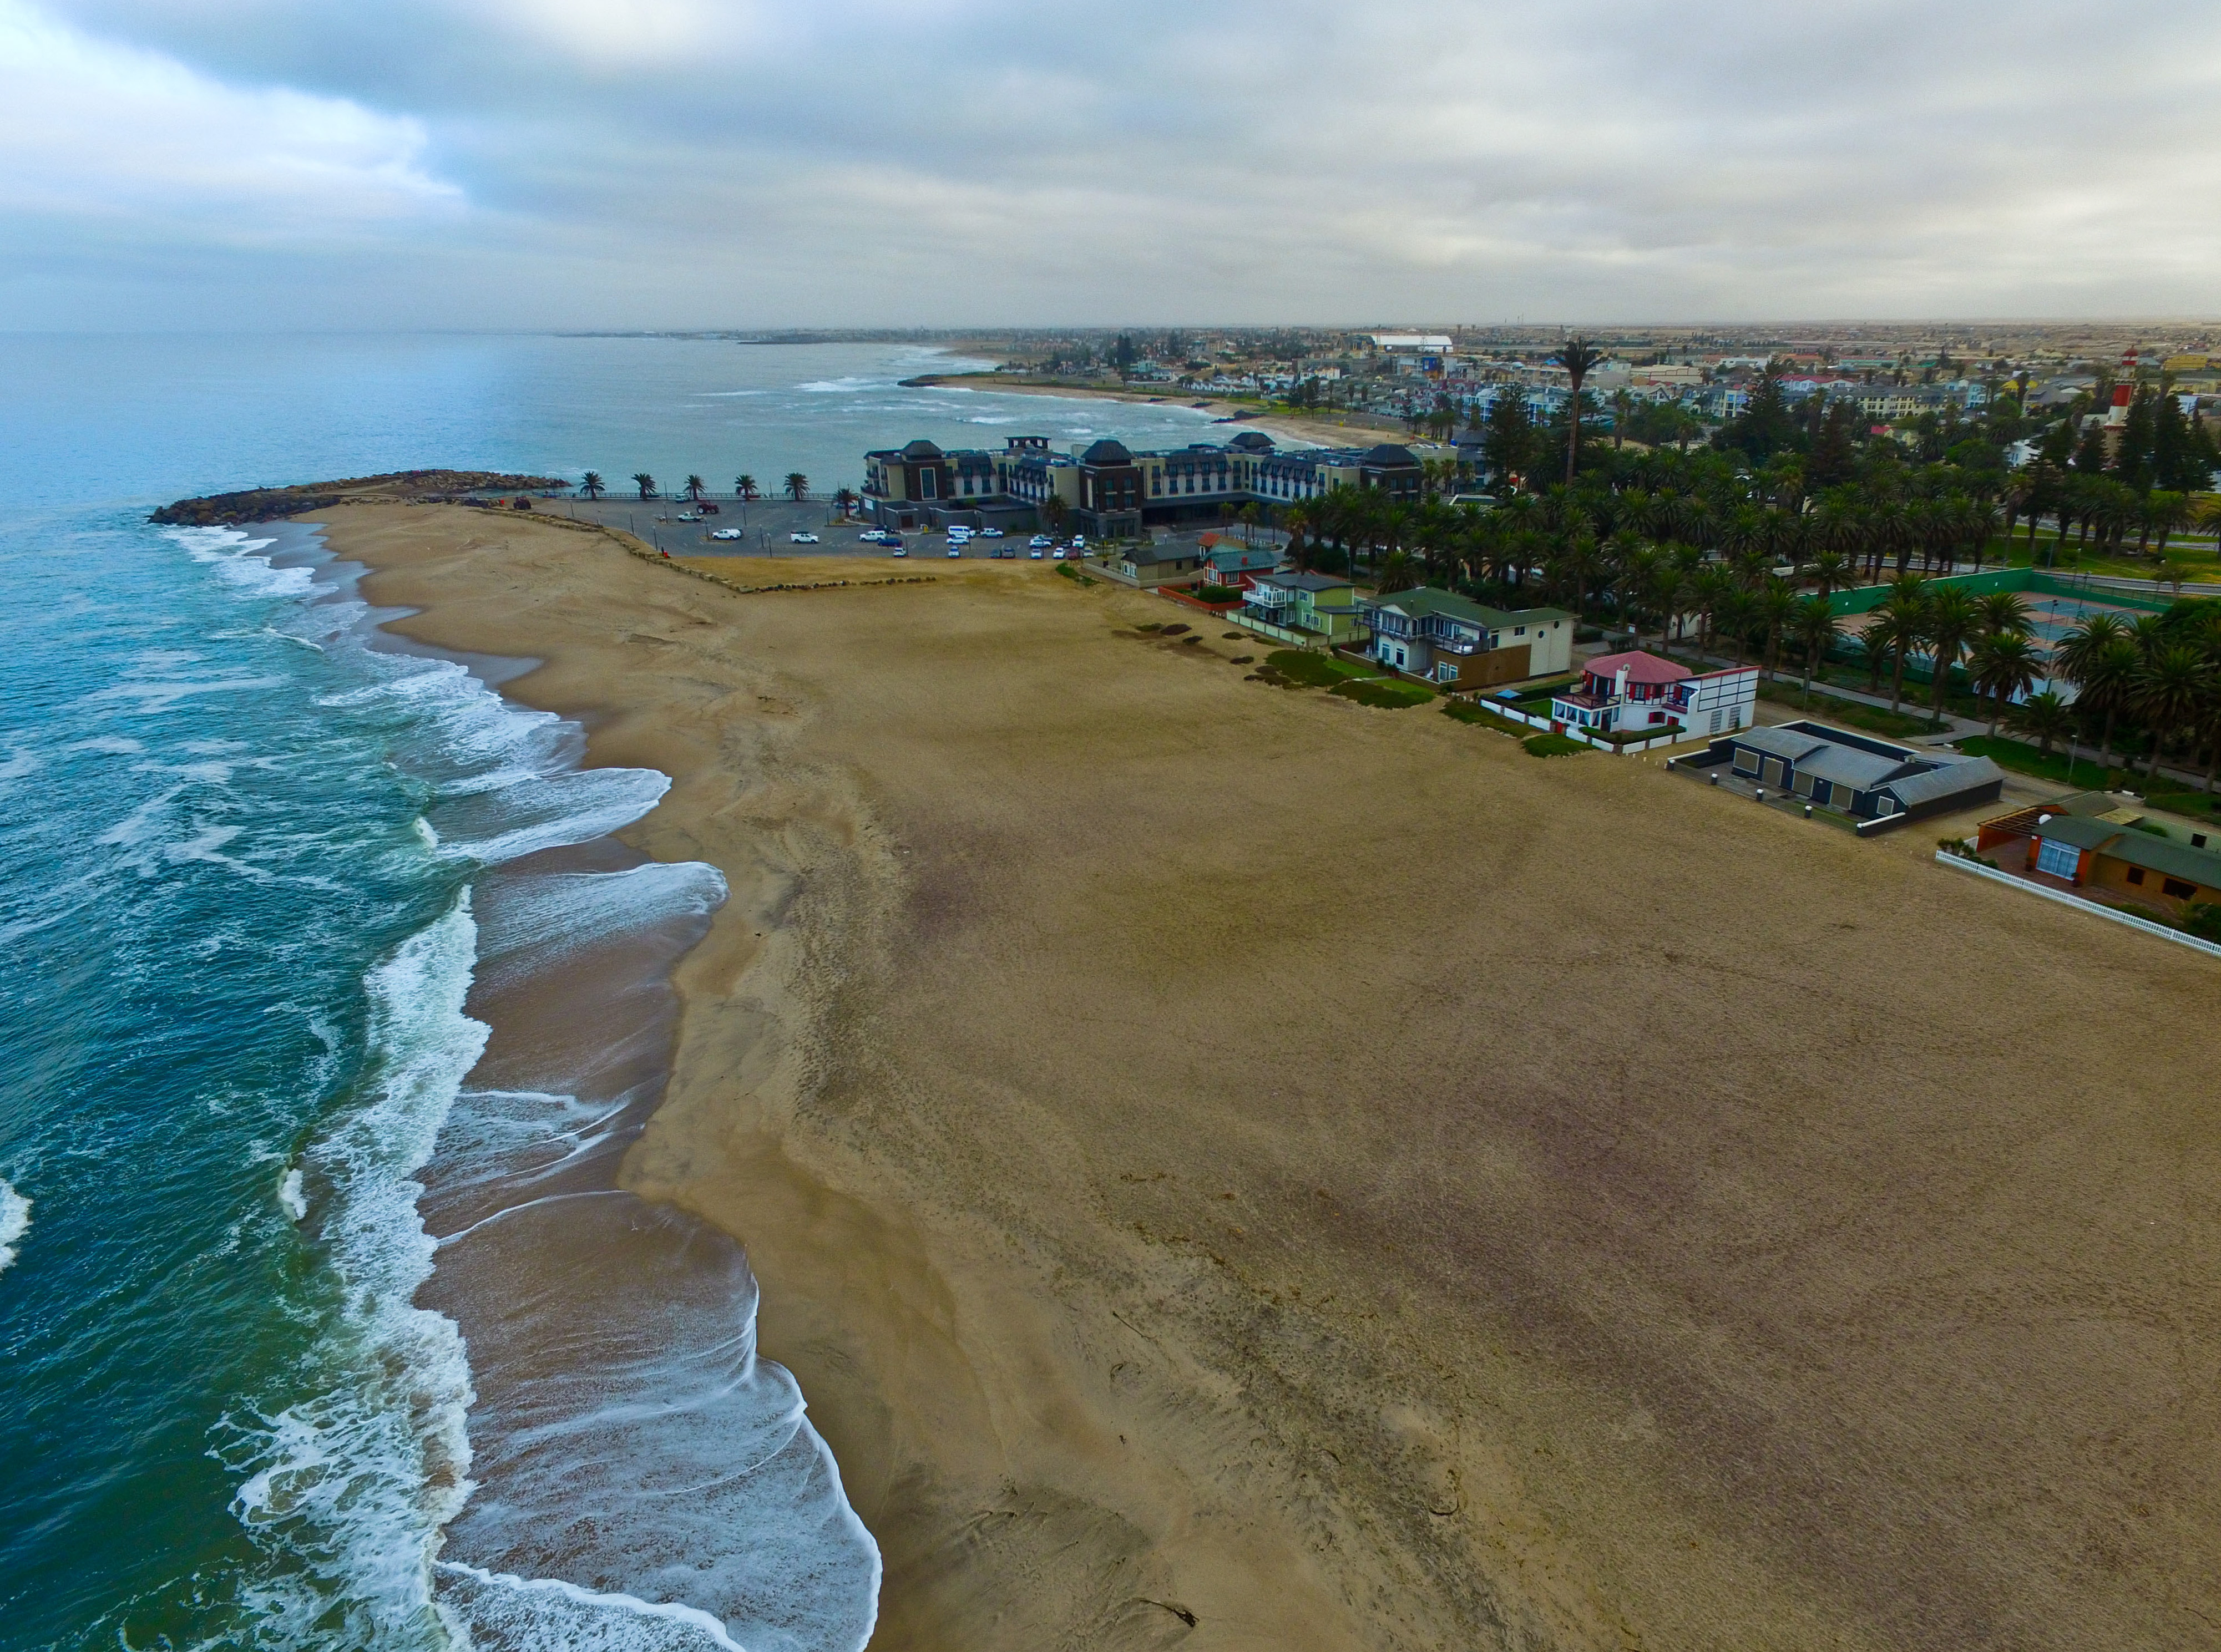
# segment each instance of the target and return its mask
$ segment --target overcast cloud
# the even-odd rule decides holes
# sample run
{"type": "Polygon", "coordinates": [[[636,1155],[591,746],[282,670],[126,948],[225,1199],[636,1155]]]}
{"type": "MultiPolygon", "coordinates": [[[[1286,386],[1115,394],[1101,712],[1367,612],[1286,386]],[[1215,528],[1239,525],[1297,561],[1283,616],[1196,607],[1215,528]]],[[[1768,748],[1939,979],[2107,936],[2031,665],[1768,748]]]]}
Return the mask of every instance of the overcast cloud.
{"type": "Polygon", "coordinates": [[[0,0],[0,327],[608,327],[1450,321],[2212,314],[2221,308],[2221,6],[2175,0],[2095,6],[2039,0],[1723,0],[1703,7],[1607,0],[1134,1],[1089,7],[1014,0],[0,0]]]}

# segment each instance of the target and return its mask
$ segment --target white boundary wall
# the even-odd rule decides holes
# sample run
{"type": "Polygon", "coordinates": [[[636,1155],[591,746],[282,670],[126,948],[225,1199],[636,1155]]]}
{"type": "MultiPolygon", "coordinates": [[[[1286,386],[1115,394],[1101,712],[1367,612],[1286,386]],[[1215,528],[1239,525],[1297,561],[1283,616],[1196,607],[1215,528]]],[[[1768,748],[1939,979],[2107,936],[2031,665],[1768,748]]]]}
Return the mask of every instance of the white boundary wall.
{"type": "Polygon", "coordinates": [[[1939,849],[1935,858],[1940,863],[2143,931],[2221,959],[2220,945],[2105,905],[2017,878],[1999,869],[1939,849]]]}

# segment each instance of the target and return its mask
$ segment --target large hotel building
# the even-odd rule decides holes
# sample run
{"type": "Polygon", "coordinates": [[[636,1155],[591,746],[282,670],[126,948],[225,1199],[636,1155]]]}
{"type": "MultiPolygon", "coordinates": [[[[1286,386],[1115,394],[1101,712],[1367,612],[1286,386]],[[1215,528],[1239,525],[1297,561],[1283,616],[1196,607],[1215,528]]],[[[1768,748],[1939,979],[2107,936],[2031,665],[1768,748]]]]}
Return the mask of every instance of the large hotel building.
{"type": "Polygon", "coordinates": [[[1053,451],[1046,437],[1013,436],[1002,451],[945,450],[928,440],[866,454],[865,510],[881,527],[932,529],[956,524],[1023,529],[1039,526],[1049,498],[1062,500],[1067,525],[1073,531],[1104,539],[1138,538],[1144,527],[1219,517],[1222,506],[1284,506],[1317,497],[1339,485],[1374,488],[1415,502],[1422,494],[1422,460],[1411,447],[1394,443],[1357,448],[1278,449],[1270,435],[1246,430],[1223,444],[1198,442],[1179,448],[1136,454],[1113,439],[1098,440],[1077,454],[1053,451]]]}

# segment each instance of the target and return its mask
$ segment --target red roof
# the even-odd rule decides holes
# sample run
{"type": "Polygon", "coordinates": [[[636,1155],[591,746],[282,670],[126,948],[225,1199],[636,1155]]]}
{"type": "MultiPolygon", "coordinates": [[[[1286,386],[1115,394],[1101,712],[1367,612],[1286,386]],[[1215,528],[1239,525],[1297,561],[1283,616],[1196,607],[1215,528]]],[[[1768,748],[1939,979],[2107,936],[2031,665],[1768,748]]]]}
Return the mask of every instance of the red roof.
{"type": "Polygon", "coordinates": [[[1592,658],[1582,668],[1587,675],[1613,681],[1623,666],[1628,668],[1630,684],[1665,685],[1692,676],[1691,667],[1637,650],[1592,658]]]}

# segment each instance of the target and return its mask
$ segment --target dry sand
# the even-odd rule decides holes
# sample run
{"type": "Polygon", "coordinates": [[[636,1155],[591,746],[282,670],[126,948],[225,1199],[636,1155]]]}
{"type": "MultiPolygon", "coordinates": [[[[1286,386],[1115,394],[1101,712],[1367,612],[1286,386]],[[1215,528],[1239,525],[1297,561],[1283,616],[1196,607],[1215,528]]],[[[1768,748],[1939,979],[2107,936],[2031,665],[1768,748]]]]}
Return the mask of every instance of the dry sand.
{"type": "Polygon", "coordinates": [[[1059,1648],[2169,1648],[2221,1644],[2221,1457],[2215,1452],[2221,1261],[2213,961],[1934,865],[1938,822],[1865,843],[1602,754],[1540,761],[1490,731],[1245,681],[1216,624],[1029,563],[910,568],[934,583],[746,596],[637,559],[597,532],[450,508],[336,510],[330,542],[377,568],[375,598],[425,609],[401,629],[437,644],[545,660],[504,691],[587,721],[593,762],[655,764],[677,783],[629,838],[654,856],[715,860],[735,895],[679,973],[683,1026],[669,1097],[627,1166],[630,1186],[704,1214],[745,1241],[764,1285],[762,1348],[795,1370],[887,1562],[879,1646],[954,1652],[1059,1648]],[[1134,624],[1197,620],[1204,642],[1157,640],[1134,624]]]}

